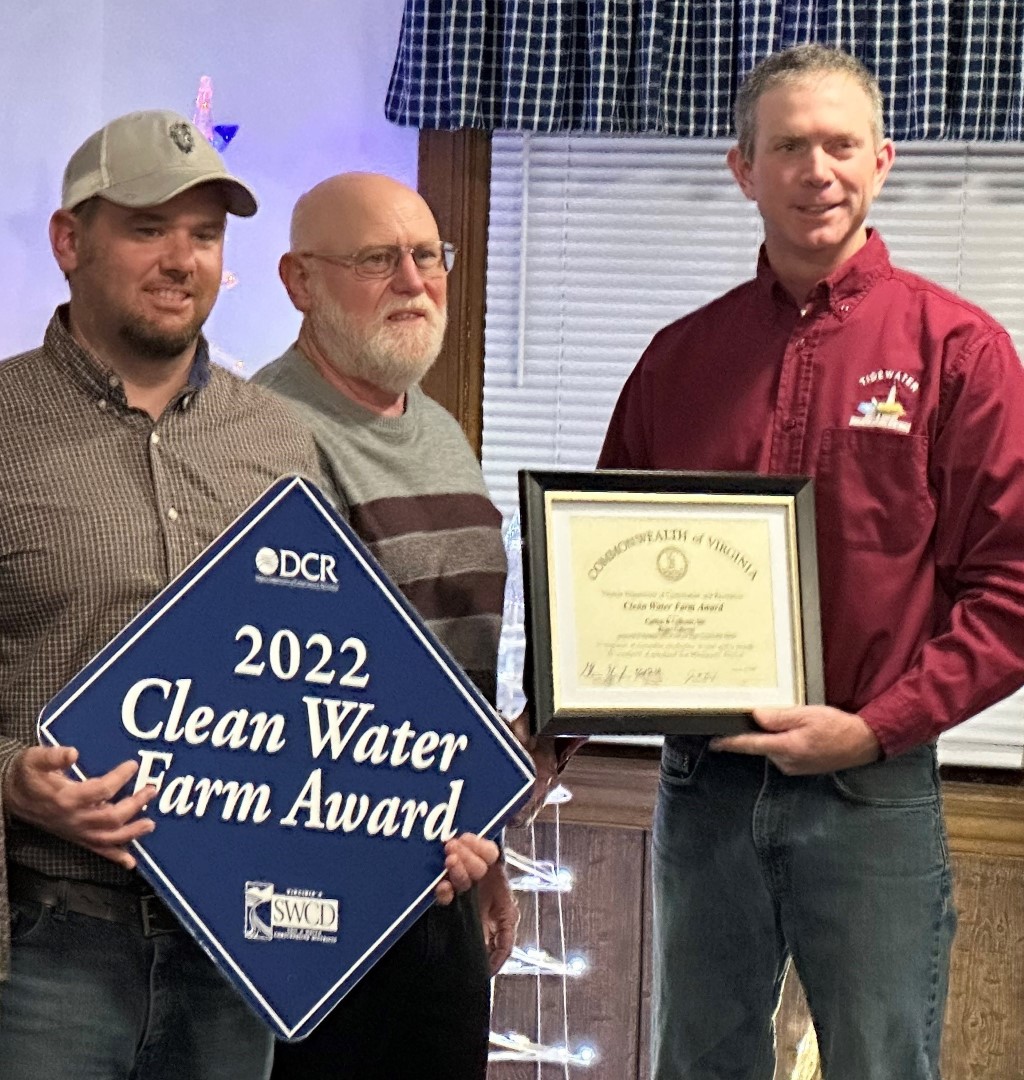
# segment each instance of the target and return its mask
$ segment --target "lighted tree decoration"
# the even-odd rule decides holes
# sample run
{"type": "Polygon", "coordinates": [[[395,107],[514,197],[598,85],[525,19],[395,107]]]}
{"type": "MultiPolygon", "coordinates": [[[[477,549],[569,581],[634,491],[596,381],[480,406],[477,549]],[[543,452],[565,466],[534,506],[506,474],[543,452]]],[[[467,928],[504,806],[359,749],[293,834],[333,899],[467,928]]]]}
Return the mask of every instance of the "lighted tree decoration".
{"type": "MultiPolygon", "coordinates": [[[[212,80],[207,74],[200,77],[191,120],[207,140],[221,154],[239,131],[239,124],[213,124],[213,89],[212,80]]],[[[244,362],[228,353],[214,343],[210,342],[211,357],[223,366],[239,375],[245,375],[244,362]]],[[[222,274],[221,287],[225,290],[233,289],[238,283],[238,275],[225,267],[222,274]]]]}
{"type": "Polygon", "coordinates": [[[239,124],[224,124],[214,125],[212,108],[213,90],[211,77],[205,75],[200,78],[192,121],[216,150],[221,153],[238,133],[239,124]]]}

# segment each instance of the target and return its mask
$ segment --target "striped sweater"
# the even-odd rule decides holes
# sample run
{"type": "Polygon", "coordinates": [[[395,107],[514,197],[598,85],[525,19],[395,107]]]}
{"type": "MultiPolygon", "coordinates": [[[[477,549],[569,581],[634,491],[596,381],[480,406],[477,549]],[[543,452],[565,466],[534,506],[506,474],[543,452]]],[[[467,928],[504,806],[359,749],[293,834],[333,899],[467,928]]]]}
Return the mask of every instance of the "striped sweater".
{"type": "Polygon", "coordinates": [[[385,418],[358,405],[330,385],[295,346],[256,374],[253,380],[287,399],[314,435],[341,500],[341,509],[388,575],[491,703],[495,697],[497,648],[500,633],[506,563],[500,530],[501,516],[488,497],[480,466],[455,419],[416,386],[409,389],[404,415],[385,418]]]}

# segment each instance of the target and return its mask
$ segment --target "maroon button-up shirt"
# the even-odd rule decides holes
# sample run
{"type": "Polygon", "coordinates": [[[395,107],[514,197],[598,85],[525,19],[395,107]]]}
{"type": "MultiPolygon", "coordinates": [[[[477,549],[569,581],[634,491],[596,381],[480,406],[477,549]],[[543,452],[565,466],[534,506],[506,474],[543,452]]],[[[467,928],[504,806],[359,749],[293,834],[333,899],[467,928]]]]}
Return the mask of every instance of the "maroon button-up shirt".
{"type": "Polygon", "coordinates": [[[862,715],[889,756],[931,739],[1024,684],[1024,371],[1005,330],[983,311],[939,286],[892,266],[881,238],[871,231],[864,247],[811,293],[802,311],[780,284],[762,252],[756,278],[658,332],[628,380],[614,411],[599,462],[601,468],[752,471],[764,474],[801,474],[814,476],[827,700],[836,707],[862,715]]]}

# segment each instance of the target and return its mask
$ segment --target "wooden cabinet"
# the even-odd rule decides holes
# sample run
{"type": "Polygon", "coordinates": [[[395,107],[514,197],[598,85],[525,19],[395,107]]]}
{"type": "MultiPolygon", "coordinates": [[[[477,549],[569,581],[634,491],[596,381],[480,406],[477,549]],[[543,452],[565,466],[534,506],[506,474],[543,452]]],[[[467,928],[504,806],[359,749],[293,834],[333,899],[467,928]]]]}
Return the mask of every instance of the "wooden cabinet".
{"type": "MultiPolygon", "coordinates": [[[[520,944],[538,944],[554,955],[582,956],[588,964],[585,974],[565,984],[553,977],[503,976],[496,981],[493,1023],[495,1030],[516,1030],[549,1044],[592,1045],[600,1057],[589,1069],[570,1069],[570,1075],[591,1080],[647,1080],[650,965],[650,821],[657,783],[657,756],[641,752],[583,752],[569,764],[564,780],[575,797],[561,809],[557,830],[550,807],[532,829],[509,830],[506,845],[524,854],[556,861],[573,872],[573,889],[567,893],[521,894],[520,944]]],[[[944,794],[959,917],[944,1038],[943,1075],[949,1080],[1020,1080],[1024,1075],[1024,794],[1020,787],[947,781],[944,794]]],[[[775,1080],[792,1078],[797,1044],[807,1030],[808,1016],[798,982],[789,980],[778,1019],[779,1065],[775,1080]]],[[[558,1065],[492,1064],[490,1080],[553,1080],[566,1074],[558,1065]]]]}

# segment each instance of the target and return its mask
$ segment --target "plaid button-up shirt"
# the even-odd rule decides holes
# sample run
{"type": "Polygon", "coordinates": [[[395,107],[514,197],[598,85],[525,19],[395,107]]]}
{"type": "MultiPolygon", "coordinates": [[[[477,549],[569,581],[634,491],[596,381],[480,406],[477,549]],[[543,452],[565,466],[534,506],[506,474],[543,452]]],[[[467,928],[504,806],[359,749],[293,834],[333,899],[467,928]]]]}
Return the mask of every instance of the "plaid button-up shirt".
{"type": "MultiPolygon", "coordinates": [[[[209,362],[205,341],[200,343],[189,381],[157,420],[128,406],[120,380],[74,341],[67,329],[65,311],[58,309],[47,329],[43,346],[0,364],[0,784],[19,750],[34,743],[38,711],[78,670],[275,479],[290,472],[321,480],[316,444],[283,403],[209,362]]],[[[51,875],[115,884],[131,882],[133,876],[109,861],[18,820],[0,818],[0,844],[6,823],[6,858],[51,875]]],[[[10,947],[5,859],[0,882],[0,979],[6,975],[10,947]]]]}

